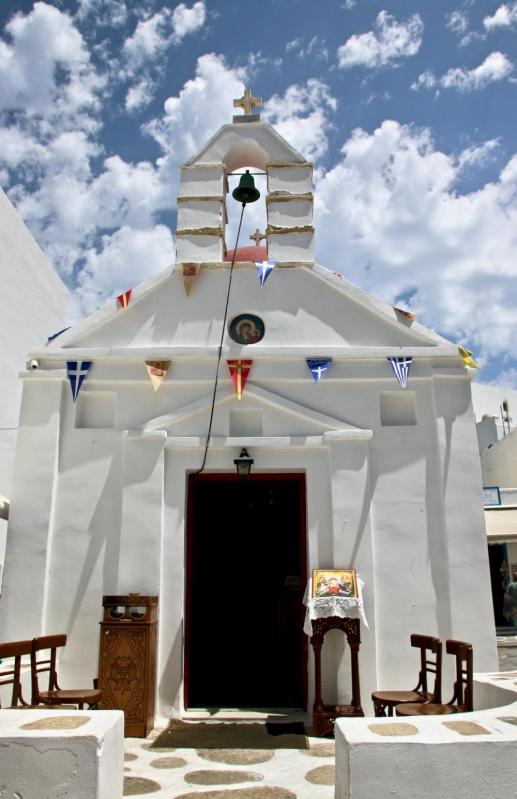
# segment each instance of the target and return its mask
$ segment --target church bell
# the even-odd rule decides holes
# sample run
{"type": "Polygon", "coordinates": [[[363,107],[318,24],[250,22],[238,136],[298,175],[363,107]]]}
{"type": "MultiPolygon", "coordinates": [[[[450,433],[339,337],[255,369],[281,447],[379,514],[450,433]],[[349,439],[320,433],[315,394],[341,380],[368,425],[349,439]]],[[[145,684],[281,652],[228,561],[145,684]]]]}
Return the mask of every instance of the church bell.
{"type": "Polygon", "coordinates": [[[260,196],[260,192],[256,189],[253,177],[247,169],[240,179],[239,184],[233,191],[232,194],[233,198],[244,205],[258,200],[260,196]]]}

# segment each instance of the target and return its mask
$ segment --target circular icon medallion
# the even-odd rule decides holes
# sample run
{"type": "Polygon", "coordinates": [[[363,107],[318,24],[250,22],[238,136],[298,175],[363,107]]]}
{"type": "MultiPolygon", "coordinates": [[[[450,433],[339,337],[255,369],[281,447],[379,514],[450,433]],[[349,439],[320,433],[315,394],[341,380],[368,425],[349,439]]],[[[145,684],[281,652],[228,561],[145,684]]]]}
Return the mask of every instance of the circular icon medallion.
{"type": "Polygon", "coordinates": [[[264,322],[257,316],[250,314],[240,314],[231,321],[229,327],[229,336],[237,343],[245,345],[255,344],[263,338],[265,331],[264,322]]]}

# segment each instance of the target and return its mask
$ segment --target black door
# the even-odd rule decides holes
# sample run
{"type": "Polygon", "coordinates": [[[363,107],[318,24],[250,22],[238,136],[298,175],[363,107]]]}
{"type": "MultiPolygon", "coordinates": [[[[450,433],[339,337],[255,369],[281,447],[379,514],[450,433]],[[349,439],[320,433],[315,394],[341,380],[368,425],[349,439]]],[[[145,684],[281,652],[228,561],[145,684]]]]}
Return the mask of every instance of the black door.
{"type": "Polygon", "coordinates": [[[305,703],[306,647],[303,631],[303,595],[306,579],[305,552],[305,483],[302,475],[254,476],[247,478],[208,475],[190,478],[188,539],[186,645],[186,703],[188,707],[229,708],[303,707],[305,703]]]}

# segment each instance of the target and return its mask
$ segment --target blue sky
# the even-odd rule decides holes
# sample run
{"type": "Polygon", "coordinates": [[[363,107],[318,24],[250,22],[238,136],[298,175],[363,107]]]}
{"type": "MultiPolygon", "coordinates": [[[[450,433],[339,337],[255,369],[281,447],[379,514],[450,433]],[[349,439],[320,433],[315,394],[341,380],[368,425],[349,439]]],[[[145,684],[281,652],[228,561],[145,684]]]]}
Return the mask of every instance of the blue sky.
{"type": "MultiPolygon", "coordinates": [[[[474,351],[482,367],[481,379],[517,387],[517,140],[517,1],[411,2],[400,0],[197,0],[178,3],[155,0],[56,0],[52,2],[4,2],[0,8],[0,183],[71,290],[71,317],[76,319],[173,262],[178,168],[233,114],[232,101],[247,86],[264,99],[262,115],[315,165],[317,260],[383,299],[415,310],[420,321],[474,351]]],[[[244,237],[264,221],[251,213],[244,237]]]]}

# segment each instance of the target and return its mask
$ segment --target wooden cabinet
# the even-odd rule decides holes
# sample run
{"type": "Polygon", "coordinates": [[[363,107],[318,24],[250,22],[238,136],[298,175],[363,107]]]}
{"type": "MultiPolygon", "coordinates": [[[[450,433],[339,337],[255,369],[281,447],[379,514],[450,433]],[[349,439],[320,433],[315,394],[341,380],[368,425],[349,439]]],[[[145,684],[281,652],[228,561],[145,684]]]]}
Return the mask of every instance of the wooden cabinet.
{"type": "Polygon", "coordinates": [[[103,596],[104,609],[100,635],[99,685],[103,693],[101,705],[102,709],[119,709],[125,712],[125,737],[146,737],[154,727],[158,606],[158,597],[131,594],[123,596],[103,596]]]}

